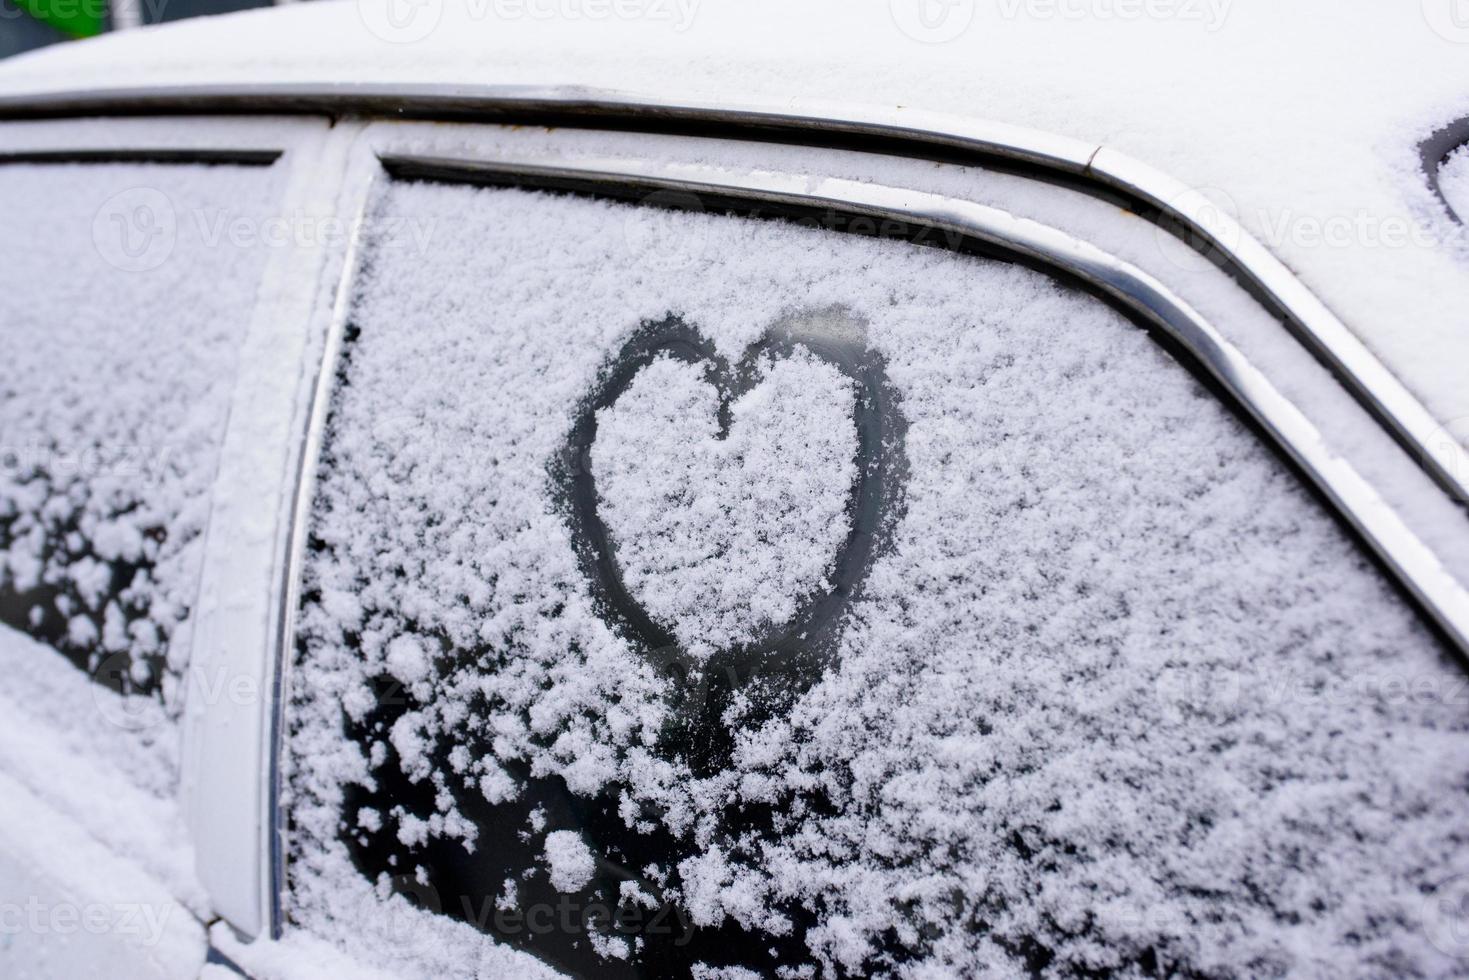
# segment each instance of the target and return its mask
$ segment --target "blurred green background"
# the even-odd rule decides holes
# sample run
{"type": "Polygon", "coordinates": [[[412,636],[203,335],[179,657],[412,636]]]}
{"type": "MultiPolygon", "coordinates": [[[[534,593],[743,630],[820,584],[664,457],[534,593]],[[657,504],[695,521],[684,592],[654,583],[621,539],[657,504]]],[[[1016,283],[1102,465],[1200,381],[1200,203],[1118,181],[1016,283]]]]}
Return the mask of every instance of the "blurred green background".
{"type": "Polygon", "coordinates": [[[45,45],[91,36],[131,25],[156,23],[189,17],[222,13],[268,5],[272,0],[0,0],[0,58],[45,45]]]}

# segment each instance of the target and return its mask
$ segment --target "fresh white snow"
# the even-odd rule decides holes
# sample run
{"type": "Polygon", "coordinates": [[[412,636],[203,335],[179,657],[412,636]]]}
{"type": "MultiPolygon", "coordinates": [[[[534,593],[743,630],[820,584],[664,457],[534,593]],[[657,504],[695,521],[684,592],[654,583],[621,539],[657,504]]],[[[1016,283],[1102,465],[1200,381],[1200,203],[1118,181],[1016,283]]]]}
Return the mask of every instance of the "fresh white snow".
{"type": "MultiPolygon", "coordinates": [[[[488,848],[456,810],[455,794],[517,794],[502,762],[561,777],[576,794],[620,793],[627,821],[654,820],[686,844],[685,858],[649,872],[702,926],[726,922],[780,936],[799,905],[818,919],[806,938],[814,962],[853,973],[895,968],[879,947],[904,949],[904,972],[1019,971],[1041,956],[1054,972],[1173,968],[1223,974],[1454,973],[1458,962],[1421,935],[1424,897],[1466,867],[1458,842],[1469,770],[1469,720],[1462,672],[1281,463],[1141,332],[1101,306],[1026,270],[895,243],[705,215],[670,216],[657,239],[629,232],[644,218],[631,207],[512,191],[395,184],[377,202],[375,221],[432,220],[434,255],[370,248],[318,487],[300,657],[292,684],[293,921],[319,935],[372,948],[403,900],[348,902],[365,887],[338,837],[344,786],[371,783],[391,740],[408,774],[435,787],[434,808],[388,815],[401,841],[445,837],[488,848]],[[863,322],[902,398],[910,476],[893,549],[879,558],[849,616],[837,660],[788,713],[742,731],[728,767],[701,778],[659,747],[670,704],[667,682],[599,617],[572,552],[548,469],[602,364],[642,322],[678,315],[733,360],[781,317],[836,308],[863,322]],[[437,639],[446,653],[403,721],[357,745],[342,738],[340,711],[367,718],[372,677],[393,673],[394,641],[408,632],[437,639]],[[775,806],[773,829],[749,826],[742,806],[775,806]]],[[[702,415],[668,408],[700,397],[698,376],[669,368],[607,417],[623,445],[662,446],[657,430],[702,415]]],[[[412,912],[442,945],[391,960],[417,975],[502,951],[465,924],[412,912]]],[[[633,546],[647,561],[675,565],[686,545],[651,536],[633,546]]],[[[530,821],[554,874],[564,827],[530,821]]],[[[766,477],[789,490],[803,478],[772,459],[766,477]]],[[[708,495],[687,494],[670,511],[708,506],[708,495]]]]}
{"type": "Polygon", "coordinates": [[[177,685],[188,657],[187,618],[197,585],[201,543],[236,370],[236,355],[251,311],[267,248],[242,246],[222,231],[230,222],[263,223],[278,185],[278,173],[268,168],[98,164],[7,167],[0,188],[6,261],[0,271],[6,356],[0,362],[0,587],[28,630],[66,650],[89,672],[118,677],[132,689],[160,690],[174,711],[182,698],[177,685]]]}
{"type": "Polygon", "coordinates": [[[685,650],[697,657],[754,641],[793,618],[800,603],[825,584],[840,544],[850,532],[848,506],[855,480],[856,433],[852,418],[854,390],[843,373],[809,354],[760,364],[761,381],[731,405],[732,422],[726,438],[719,431],[717,389],[704,377],[706,368],[664,357],[644,368],[614,405],[600,413],[591,462],[599,497],[599,513],[611,533],[625,583],[650,614],[670,629],[685,650]]]}
{"type": "MultiPolygon", "coordinates": [[[[340,823],[416,845],[437,837],[493,848],[456,809],[464,794],[511,806],[526,767],[589,795],[617,787],[625,818],[679,834],[685,859],[643,871],[706,925],[730,921],[775,937],[793,906],[816,911],[811,959],[852,973],[883,970],[882,943],[907,950],[909,975],[1145,970],[1149,962],[1218,975],[1456,975],[1464,961],[1434,916],[1461,875],[1469,693],[1459,671],[1287,473],[1128,324],[1031,273],[904,247],[694,215],[653,222],[623,208],[503,192],[398,187],[381,200],[378,220],[431,225],[435,251],[374,252],[327,452],[292,709],[293,929],[285,942],[242,945],[220,926],[213,940],[259,976],[306,977],[376,968],[395,975],[539,975],[539,964],[358,876],[338,838],[340,823]],[[808,310],[843,310],[868,327],[903,395],[912,470],[896,544],[869,576],[833,666],[788,714],[746,731],[725,770],[698,778],[658,747],[676,697],[637,652],[605,626],[580,577],[546,473],[577,400],[638,320],[679,313],[735,360],[769,323],[808,310]],[[390,765],[433,789],[434,806],[343,809],[343,790],[390,765]],[[374,677],[400,684],[416,707],[360,747],[340,738],[340,717],[367,718],[374,677]],[[771,832],[747,827],[741,808],[766,803],[784,815],[771,832]]],[[[1277,253],[1466,441],[1465,234],[1428,192],[1415,142],[1469,109],[1469,40],[1439,0],[1418,5],[1236,2],[1152,5],[1132,19],[1117,4],[950,4],[939,28],[892,4],[668,3],[668,16],[516,18],[507,5],[416,5],[436,18],[422,38],[387,37],[378,6],[345,0],[122,34],[0,63],[7,93],[160,83],[427,82],[602,86],[693,100],[729,97],[781,109],[828,102],[1002,120],[1120,148],[1204,191],[1277,253]]],[[[260,279],[258,260],[218,236],[230,218],[260,216],[276,188],[269,170],[6,166],[6,362],[0,365],[0,586],[38,596],[19,624],[160,698],[111,695],[43,646],[8,631],[0,770],[127,864],[103,886],[143,870],[203,919],[210,914],[175,807],[177,713],[199,548],[238,340],[260,279]]],[[[757,636],[819,587],[841,535],[852,462],[842,380],[797,357],[772,363],[726,439],[709,435],[711,391],[695,371],[660,363],[607,414],[593,460],[620,564],[640,602],[696,656],[757,636]]],[[[524,824],[557,888],[586,885],[597,854],[540,808],[524,824]]],[[[1450,207],[1469,216],[1469,151],[1458,152],[1440,174],[1450,207]]],[[[592,939],[609,963],[633,954],[623,940],[592,939]]],[[[705,963],[698,977],[754,975],[705,963]]]]}
{"type": "MultiPolygon", "coordinates": [[[[1453,153],[1442,165],[1439,171],[1440,186],[1445,198],[1461,222],[1469,226],[1469,146],[1465,146],[1453,153]]],[[[1469,233],[1465,234],[1465,244],[1469,247],[1469,233]]]]}
{"type": "Polygon", "coordinates": [[[558,830],[546,835],[544,854],[552,884],[563,892],[575,892],[585,887],[590,881],[595,868],[595,856],[575,831],[558,830]]]}
{"type": "MultiPolygon", "coordinates": [[[[208,913],[208,900],[194,875],[192,850],[177,804],[178,735],[167,712],[155,697],[117,694],[92,681],[48,647],[8,627],[0,626],[0,668],[8,680],[0,696],[0,771],[27,787],[42,803],[72,819],[113,854],[140,869],[201,918],[208,913]]],[[[37,861],[43,867],[56,855],[42,852],[37,861]]]]}
{"type": "Polygon", "coordinates": [[[6,166],[0,188],[0,236],[7,258],[0,270],[5,357],[0,358],[0,608],[0,655],[6,681],[0,700],[0,776],[15,781],[14,804],[34,796],[24,818],[8,813],[6,830],[26,872],[3,881],[6,908],[19,909],[48,882],[67,893],[54,907],[76,911],[119,902],[164,920],[156,936],[130,944],[119,925],[97,940],[26,930],[7,962],[10,973],[27,975],[26,945],[53,976],[106,968],[122,975],[143,964],[160,976],[197,970],[204,959],[204,923],[215,913],[197,876],[193,844],[180,808],[180,712],[190,698],[202,706],[233,694],[226,678],[208,675],[186,684],[202,549],[223,434],[235,386],[239,347],[249,321],[268,248],[238,241],[226,228],[261,228],[281,187],[278,167],[111,164],[6,166]]]}
{"type": "Polygon", "coordinates": [[[1459,298],[1469,287],[1469,264],[1422,171],[1417,143],[1444,124],[1469,114],[1469,32],[1456,17],[1457,0],[1381,3],[1364,0],[1159,0],[1143,4],[1101,0],[1003,0],[999,2],[699,0],[620,4],[422,3],[398,11],[393,0],[331,0],[126,32],[20,56],[0,65],[0,89],[15,94],[149,86],[311,83],[382,86],[432,84],[611,90],[670,100],[733,102],[782,111],[850,106],[917,115],[930,111],[1030,128],[1115,148],[1207,195],[1284,260],[1468,446],[1469,392],[1461,366],[1469,361],[1459,298]]]}

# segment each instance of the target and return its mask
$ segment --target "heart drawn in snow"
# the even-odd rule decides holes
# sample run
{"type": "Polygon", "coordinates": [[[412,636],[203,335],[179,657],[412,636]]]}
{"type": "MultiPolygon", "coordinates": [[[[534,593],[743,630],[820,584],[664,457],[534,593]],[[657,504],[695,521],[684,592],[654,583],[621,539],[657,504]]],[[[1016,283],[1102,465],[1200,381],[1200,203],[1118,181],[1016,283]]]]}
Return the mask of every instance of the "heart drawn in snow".
{"type": "Polygon", "coordinates": [[[687,688],[696,678],[703,700],[725,701],[707,685],[727,691],[757,682],[782,701],[810,686],[835,646],[845,609],[895,524],[903,470],[903,422],[879,356],[867,347],[863,325],[842,311],[833,309],[780,321],[732,364],[694,329],[675,317],[643,324],[601,374],[597,388],[581,405],[556,474],[580,564],[608,618],[663,669],[675,668],[687,688]]]}

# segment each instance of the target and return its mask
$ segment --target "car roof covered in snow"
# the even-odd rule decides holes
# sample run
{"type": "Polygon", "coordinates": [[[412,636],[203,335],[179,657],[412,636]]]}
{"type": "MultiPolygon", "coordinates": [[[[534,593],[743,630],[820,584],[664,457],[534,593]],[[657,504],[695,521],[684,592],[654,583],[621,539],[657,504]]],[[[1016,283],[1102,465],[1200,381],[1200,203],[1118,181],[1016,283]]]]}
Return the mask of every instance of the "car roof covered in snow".
{"type": "Polygon", "coordinates": [[[788,4],[765,0],[326,0],[132,30],[34,52],[0,63],[0,112],[71,93],[310,86],[340,89],[439,86],[444,92],[521,86],[541,93],[616,92],[623,101],[734,105],[803,115],[812,106],[1000,124],[1066,138],[1063,152],[1082,155],[1103,146],[1120,151],[1206,195],[1285,262],[1463,443],[1469,441],[1469,335],[1463,315],[1469,290],[1469,234],[1433,188],[1424,163],[1423,142],[1469,117],[1469,31],[1453,18],[1452,0],[1399,4],[1256,0],[901,0],[788,4]]]}

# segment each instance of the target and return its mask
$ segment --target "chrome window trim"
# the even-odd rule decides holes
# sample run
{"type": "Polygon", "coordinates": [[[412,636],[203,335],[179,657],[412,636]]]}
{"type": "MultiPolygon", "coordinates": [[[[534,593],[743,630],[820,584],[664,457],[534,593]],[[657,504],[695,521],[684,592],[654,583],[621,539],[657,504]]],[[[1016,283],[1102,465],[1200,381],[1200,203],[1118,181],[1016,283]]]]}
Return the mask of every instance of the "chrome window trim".
{"type": "Polygon", "coordinates": [[[1213,260],[1270,308],[1457,504],[1469,504],[1469,475],[1460,464],[1462,449],[1443,440],[1440,423],[1396,375],[1259,240],[1187,185],[1112,148],[1022,127],[900,107],[865,107],[795,99],[783,106],[672,100],[646,94],[585,87],[367,83],[282,83],[167,86],[66,91],[0,96],[0,119],[93,115],[176,113],[349,113],[390,118],[564,124],[680,132],[728,132],[742,138],[817,145],[850,139],[890,154],[946,159],[956,156],[1025,169],[1038,176],[1125,203],[1213,260]]]}
{"type": "Polygon", "coordinates": [[[76,161],[106,163],[217,163],[244,166],[270,166],[294,150],[298,133],[322,124],[297,114],[253,114],[228,117],[171,113],[156,117],[123,115],[89,118],[64,117],[8,120],[0,124],[0,159],[8,163],[58,163],[76,161]]]}
{"type": "Polygon", "coordinates": [[[351,233],[334,285],[331,313],[312,383],[304,435],[296,460],[286,555],[278,587],[279,601],[267,735],[270,746],[265,824],[268,829],[265,859],[269,882],[267,894],[262,897],[268,936],[279,939],[284,927],[283,897],[287,886],[285,857],[287,822],[282,800],[283,759],[286,746],[286,708],[296,643],[296,634],[311,513],[326,424],[361,257],[362,233],[374,186],[385,176],[379,167],[360,180],[349,191],[357,203],[351,233]]]}
{"type": "Polygon", "coordinates": [[[15,165],[90,164],[175,164],[252,166],[267,167],[275,163],[283,155],[283,151],[267,149],[218,149],[156,148],[139,147],[120,149],[89,149],[14,151],[0,151],[0,166],[15,165]]]}

